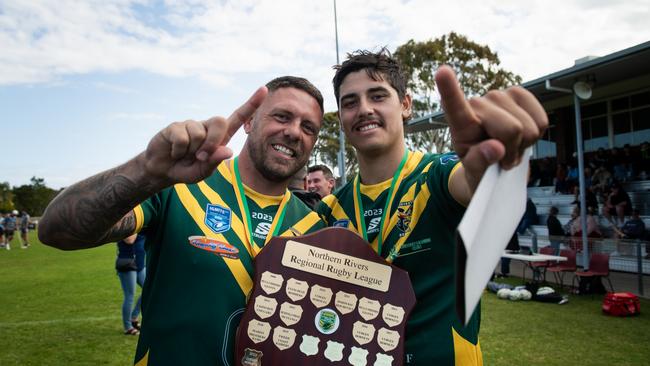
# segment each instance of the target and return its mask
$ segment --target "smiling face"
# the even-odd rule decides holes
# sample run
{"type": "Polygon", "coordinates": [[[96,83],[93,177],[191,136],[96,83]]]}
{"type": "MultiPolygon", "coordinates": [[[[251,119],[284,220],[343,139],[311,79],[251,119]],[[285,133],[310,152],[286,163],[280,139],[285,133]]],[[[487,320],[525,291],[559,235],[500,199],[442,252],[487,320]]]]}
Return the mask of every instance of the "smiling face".
{"type": "Polygon", "coordinates": [[[343,130],[351,144],[356,148],[357,152],[364,155],[377,154],[382,154],[404,145],[404,136],[403,121],[410,116],[411,99],[408,94],[401,101],[396,90],[385,80],[374,80],[367,74],[366,70],[362,69],[348,74],[340,85],[339,94],[339,115],[343,130]]]}
{"type": "Polygon", "coordinates": [[[253,119],[244,124],[244,130],[249,135],[245,146],[256,169],[267,179],[274,182],[280,182],[289,179],[302,167],[306,164],[317,139],[322,122],[322,114],[318,102],[306,92],[292,87],[284,87],[271,92],[258,109],[253,119]]]}
{"type": "Polygon", "coordinates": [[[314,192],[318,194],[322,198],[330,194],[331,194],[335,182],[333,178],[328,178],[322,170],[317,170],[309,173],[307,179],[307,188],[310,192],[314,192]]]}

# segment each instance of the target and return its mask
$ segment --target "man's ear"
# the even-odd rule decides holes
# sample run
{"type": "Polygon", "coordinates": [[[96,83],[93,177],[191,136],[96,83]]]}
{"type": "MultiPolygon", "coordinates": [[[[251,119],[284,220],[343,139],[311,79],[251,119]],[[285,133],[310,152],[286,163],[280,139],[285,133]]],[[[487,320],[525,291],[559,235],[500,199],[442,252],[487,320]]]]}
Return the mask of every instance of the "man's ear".
{"type": "Polygon", "coordinates": [[[412,99],[411,94],[407,93],[401,102],[402,110],[402,116],[403,122],[404,122],[408,121],[411,117],[412,113],[412,99]]]}
{"type": "Polygon", "coordinates": [[[251,132],[255,118],[256,118],[257,112],[255,112],[245,123],[244,121],[243,127],[246,134],[248,134],[251,132]]]}

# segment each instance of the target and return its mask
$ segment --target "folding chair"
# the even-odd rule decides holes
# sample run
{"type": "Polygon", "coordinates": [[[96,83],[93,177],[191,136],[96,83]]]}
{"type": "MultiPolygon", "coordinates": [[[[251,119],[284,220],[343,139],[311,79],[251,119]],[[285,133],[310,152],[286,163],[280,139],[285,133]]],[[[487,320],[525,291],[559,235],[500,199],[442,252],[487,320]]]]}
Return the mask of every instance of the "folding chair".
{"type": "Polygon", "coordinates": [[[559,255],[567,258],[567,261],[557,263],[547,268],[547,271],[553,273],[556,282],[560,284],[560,288],[563,288],[563,280],[565,273],[570,272],[575,273],[577,269],[576,260],[576,251],[569,249],[562,249],[559,255]]]}
{"type": "MultiPolygon", "coordinates": [[[[533,281],[534,281],[541,276],[544,282],[546,282],[546,271],[548,267],[552,265],[551,261],[544,261],[542,262],[530,262],[527,266],[532,270],[533,281]]],[[[540,249],[539,252],[540,254],[553,255],[555,254],[555,249],[549,246],[540,249]]],[[[525,272],[524,274],[524,281],[525,279],[525,272]]]]}
{"type": "Polygon", "coordinates": [[[595,253],[591,255],[589,262],[589,271],[576,271],[575,276],[572,283],[575,282],[576,278],[589,277],[594,277],[599,276],[607,279],[609,283],[612,293],[614,290],[613,286],[609,277],[609,254],[601,253],[595,253]]]}

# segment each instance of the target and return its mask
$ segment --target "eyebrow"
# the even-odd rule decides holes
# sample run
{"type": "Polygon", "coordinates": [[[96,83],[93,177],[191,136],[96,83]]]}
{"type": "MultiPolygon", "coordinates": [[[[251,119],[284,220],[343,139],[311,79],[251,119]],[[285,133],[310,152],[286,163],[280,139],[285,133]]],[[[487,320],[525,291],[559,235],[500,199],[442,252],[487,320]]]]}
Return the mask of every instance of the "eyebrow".
{"type": "MultiPolygon", "coordinates": [[[[388,88],[381,86],[376,86],[378,87],[373,87],[367,90],[368,95],[369,94],[377,92],[388,92],[388,88]]],[[[342,101],[356,97],[358,93],[350,93],[341,97],[340,100],[342,101]]]]}

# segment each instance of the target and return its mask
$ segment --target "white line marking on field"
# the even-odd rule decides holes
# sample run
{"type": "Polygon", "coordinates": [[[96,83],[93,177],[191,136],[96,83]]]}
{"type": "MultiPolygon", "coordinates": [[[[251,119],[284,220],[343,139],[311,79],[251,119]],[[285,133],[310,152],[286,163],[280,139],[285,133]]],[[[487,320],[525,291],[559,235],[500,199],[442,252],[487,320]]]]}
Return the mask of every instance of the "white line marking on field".
{"type": "Polygon", "coordinates": [[[105,317],[97,317],[75,318],[52,319],[48,320],[25,321],[19,322],[0,322],[0,328],[5,327],[25,326],[40,325],[46,325],[64,323],[92,322],[98,321],[113,320],[122,319],[118,316],[107,316],[105,317]]]}

